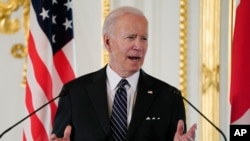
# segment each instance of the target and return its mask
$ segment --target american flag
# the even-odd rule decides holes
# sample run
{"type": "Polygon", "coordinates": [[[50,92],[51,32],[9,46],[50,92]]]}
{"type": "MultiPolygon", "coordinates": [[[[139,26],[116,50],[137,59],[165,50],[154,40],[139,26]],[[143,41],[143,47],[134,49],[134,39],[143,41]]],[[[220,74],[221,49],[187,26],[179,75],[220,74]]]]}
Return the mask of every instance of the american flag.
{"type": "MultiPolygon", "coordinates": [[[[27,71],[26,97],[25,98],[26,109],[28,113],[31,113],[42,105],[44,104],[58,95],[63,84],[75,78],[74,68],[73,31],[72,2],[71,0],[31,0],[30,11],[30,23],[28,45],[28,53],[27,62],[28,66],[27,71]]],[[[32,116],[27,121],[23,133],[23,141],[46,141],[50,138],[54,117],[57,107],[57,101],[54,101],[32,116]]]]}

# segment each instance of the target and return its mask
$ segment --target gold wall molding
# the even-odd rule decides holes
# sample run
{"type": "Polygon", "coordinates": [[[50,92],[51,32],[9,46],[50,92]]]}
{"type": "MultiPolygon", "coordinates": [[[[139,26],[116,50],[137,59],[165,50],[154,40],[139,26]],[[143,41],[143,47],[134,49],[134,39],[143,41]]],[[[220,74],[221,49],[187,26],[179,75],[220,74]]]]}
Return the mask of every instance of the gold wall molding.
{"type": "Polygon", "coordinates": [[[16,58],[24,58],[26,55],[26,42],[28,37],[29,17],[29,8],[30,0],[9,0],[5,2],[0,2],[0,33],[5,34],[13,34],[19,31],[21,27],[23,27],[25,32],[25,38],[24,43],[17,43],[12,46],[11,51],[12,56],[16,58]],[[14,19],[11,18],[13,13],[17,11],[19,8],[23,8],[22,12],[23,12],[21,19],[16,18],[14,19]],[[23,23],[23,26],[21,26],[21,23],[23,23]]]}
{"type": "Polygon", "coordinates": [[[9,0],[5,2],[0,2],[0,32],[6,34],[12,34],[17,32],[20,28],[20,23],[19,19],[11,19],[11,14],[19,9],[19,8],[22,4],[22,1],[16,0],[9,0]]]}
{"type": "Polygon", "coordinates": [[[0,33],[4,34],[8,34],[8,35],[17,33],[23,26],[24,30],[24,43],[14,43],[11,48],[11,54],[14,58],[23,59],[24,57],[25,61],[23,68],[23,74],[22,78],[21,86],[25,86],[26,82],[27,66],[26,62],[27,50],[27,44],[29,25],[29,18],[30,4],[30,0],[9,0],[2,2],[1,0],[0,3],[0,33]],[[22,8],[22,16],[20,19],[16,18],[14,19],[12,18],[12,14],[13,14],[19,10],[19,8],[22,8]]]}
{"type": "MultiPolygon", "coordinates": [[[[220,14],[221,0],[201,0],[200,3],[200,61],[200,74],[201,108],[202,113],[208,117],[215,125],[219,126],[219,119],[220,115],[219,106],[220,97],[219,86],[219,80],[220,64],[219,60],[220,52],[220,14]]],[[[219,134],[217,130],[214,130],[214,127],[209,124],[205,119],[201,119],[201,132],[199,140],[206,141],[215,141],[219,140],[219,134]]]]}
{"type": "Polygon", "coordinates": [[[207,65],[203,64],[202,65],[202,93],[205,93],[211,88],[215,89],[218,93],[219,91],[219,65],[212,66],[214,67],[213,68],[209,68],[207,65]]]}
{"type": "Polygon", "coordinates": [[[188,35],[187,36],[188,24],[188,0],[181,0],[180,3],[180,59],[179,67],[180,73],[179,71],[180,77],[180,81],[179,79],[180,85],[180,89],[182,93],[182,94],[185,98],[187,95],[187,51],[188,45],[187,41],[188,35]]]}
{"type": "MultiPolygon", "coordinates": [[[[102,24],[109,13],[110,11],[110,0],[103,0],[102,3],[102,24]]],[[[106,65],[108,62],[108,53],[106,49],[104,48],[102,52],[102,65],[106,65]]]]}

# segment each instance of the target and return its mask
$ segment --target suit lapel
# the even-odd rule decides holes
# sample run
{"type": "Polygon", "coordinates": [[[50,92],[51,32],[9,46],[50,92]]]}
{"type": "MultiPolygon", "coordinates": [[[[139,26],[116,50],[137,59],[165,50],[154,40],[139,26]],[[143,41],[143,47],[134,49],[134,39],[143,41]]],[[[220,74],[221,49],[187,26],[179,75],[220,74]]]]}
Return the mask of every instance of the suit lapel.
{"type": "MultiPolygon", "coordinates": [[[[141,70],[139,79],[138,84],[138,89],[136,101],[132,115],[132,118],[129,127],[127,137],[128,141],[135,131],[140,124],[145,118],[147,112],[154,99],[156,94],[156,90],[150,88],[153,88],[153,80],[145,73],[141,70]]],[[[87,90],[93,106],[95,110],[96,114],[105,133],[107,135],[109,134],[110,126],[110,121],[108,111],[107,97],[106,82],[106,67],[105,67],[99,71],[94,75],[92,84],[88,86],[87,90]]]]}
{"type": "Polygon", "coordinates": [[[89,85],[88,89],[88,93],[97,116],[103,129],[106,135],[109,131],[109,120],[108,109],[107,98],[106,81],[106,67],[105,67],[95,74],[94,76],[92,85],[89,85]]]}
{"type": "Polygon", "coordinates": [[[136,101],[132,115],[132,118],[129,126],[127,138],[129,139],[143,120],[145,120],[145,116],[151,105],[155,97],[155,91],[152,89],[151,89],[153,85],[152,79],[145,73],[141,70],[138,85],[138,89],[136,101]]]}

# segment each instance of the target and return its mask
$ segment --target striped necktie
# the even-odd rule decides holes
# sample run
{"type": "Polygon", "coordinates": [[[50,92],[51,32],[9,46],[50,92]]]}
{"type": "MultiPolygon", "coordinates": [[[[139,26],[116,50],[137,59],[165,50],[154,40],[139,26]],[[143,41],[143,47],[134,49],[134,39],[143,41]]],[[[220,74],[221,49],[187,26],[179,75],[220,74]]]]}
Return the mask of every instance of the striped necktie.
{"type": "Polygon", "coordinates": [[[116,92],[113,104],[112,112],[111,117],[111,129],[113,140],[114,141],[124,141],[126,137],[127,131],[127,94],[125,86],[126,84],[127,86],[128,82],[126,79],[123,79],[119,82],[118,87],[118,88],[116,92]]]}

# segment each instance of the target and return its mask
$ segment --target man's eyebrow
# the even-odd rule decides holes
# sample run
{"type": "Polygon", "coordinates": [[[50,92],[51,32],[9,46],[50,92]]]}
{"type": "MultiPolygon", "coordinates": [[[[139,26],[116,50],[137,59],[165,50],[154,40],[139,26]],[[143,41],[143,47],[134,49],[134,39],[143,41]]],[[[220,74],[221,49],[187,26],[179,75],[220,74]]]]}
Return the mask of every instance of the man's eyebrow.
{"type": "Polygon", "coordinates": [[[139,36],[137,35],[141,36],[146,37],[149,35],[147,34],[140,35],[136,33],[130,33],[132,34],[129,33],[125,35],[134,36],[139,36]]]}
{"type": "Polygon", "coordinates": [[[129,33],[125,35],[129,36],[137,36],[139,34],[129,33]]]}

